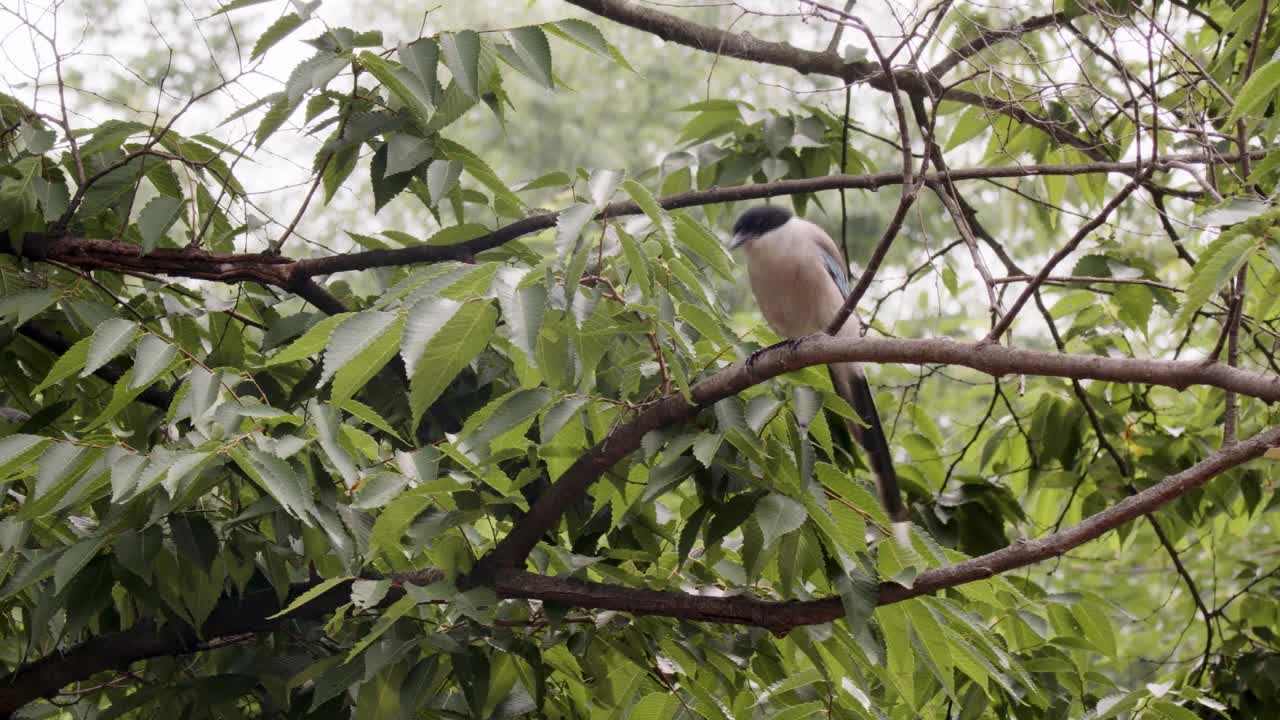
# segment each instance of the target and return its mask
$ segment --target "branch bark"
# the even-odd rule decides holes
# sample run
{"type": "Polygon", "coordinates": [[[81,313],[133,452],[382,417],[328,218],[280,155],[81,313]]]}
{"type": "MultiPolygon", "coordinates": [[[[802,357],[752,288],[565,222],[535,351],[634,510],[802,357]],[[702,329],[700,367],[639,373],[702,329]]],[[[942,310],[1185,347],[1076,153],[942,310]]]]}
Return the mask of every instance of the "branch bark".
{"type": "MultiPolygon", "coordinates": [[[[201,638],[206,642],[215,638],[266,631],[292,621],[320,619],[348,601],[349,585],[341,584],[280,620],[267,619],[281,608],[271,591],[221,601],[197,636],[191,628],[156,625],[148,620],[124,631],[99,636],[61,653],[46,656],[0,678],[0,718],[6,718],[26,703],[56,694],[64,685],[150,657],[180,655],[195,651],[201,638]]],[[[1070,528],[1032,541],[1019,541],[987,555],[920,573],[910,588],[887,581],[879,586],[877,605],[887,605],[988,578],[1062,554],[1158,508],[1235,466],[1261,456],[1268,448],[1280,443],[1280,428],[1274,428],[1228,448],[1221,449],[1183,472],[1177,473],[1070,528]]],[[[840,598],[831,597],[810,601],[770,601],[747,596],[701,595],[671,591],[642,589],[538,575],[520,570],[505,572],[489,581],[499,597],[553,601],[582,608],[607,609],[691,620],[759,626],[781,635],[796,627],[831,622],[844,616],[840,598]]],[[[442,577],[437,570],[429,569],[389,576],[398,587],[404,583],[426,584],[442,577]]],[[[290,598],[299,597],[311,585],[299,584],[291,588],[290,598]]],[[[383,602],[390,603],[401,597],[397,586],[383,602]]]]}
{"type": "MultiPolygon", "coordinates": [[[[323,289],[308,282],[312,278],[333,273],[446,261],[473,261],[477,254],[500,246],[513,239],[554,227],[560,214],[549,212],[526,217],[470,241],[444,246],[425,245],[400,249],[376,250],[298,260],[268,253],[234,254],[208,252],[198,248],[160,249],[144,254],[139,246],[116,241],[67,236],[28,235],[22,246],[22,256],[34,260],[56,261],[83,269],[195,278],[227,283],[256,282],[295,292],[326,311],[341,312],[338,301],[320,296],[323,289]]],[[[661,198],[658,203],[667,210],[840,189],[876,190],[903,183],[901,171],[815,177],[678,193],[661,198]]],[[[1136,162],[1099,161],[1073,164],[1039,164],[951,169],[943,177],[935,173],[921,174],[915,180],[930,184],[948,181],[1093,174],[1118,174],[1132,177],[1140,168],[1136,162]]],[[[1142,166],[1157,171],[1176,169],[1179,165],[1208,163],[1204,155],[1169,155],[1142,166]]],[[[643,211],[633,202],[621,200],[605,207],[596,219],[639,214],[643,211]]],[[[1249,157],[1264,158],[1266,151],[1254,150],[1249,157]]],[[[1221,160],[1234,161],[1239,155],[1226,155],[1221,160]]],[[[6,243],[0,252],[14,253],[6,243]]]]}
{"type": "Polygon", "coordinates": [[[1017,349],[986,342],[971,344],[942,339],[839,338],[817,333],[791,346],[782,346],[762,352],[751,366],[735,365],[700,381],[691,388],[692,404],[679,394],[669,395],[653,403],[630,422],[621,425],[579,459],[534,503],[530,510],[476,567],[480,582],[488,582],[498,574],[522,566],[529,552],[558,522],[562,513],[605,471],[640,446],[641,438],[650,431],[692,417],[698,410],[765,380],[803,367],[841,362],[863,362],[960,365],[992,375],[1019,374],[1161,385],[1182,389],[1194,384],[1212,385],[1271,402],[1280,400],[1280,378],[1221,365],[1184,361],[1162,361],[1051,353],[1017,349]]]}

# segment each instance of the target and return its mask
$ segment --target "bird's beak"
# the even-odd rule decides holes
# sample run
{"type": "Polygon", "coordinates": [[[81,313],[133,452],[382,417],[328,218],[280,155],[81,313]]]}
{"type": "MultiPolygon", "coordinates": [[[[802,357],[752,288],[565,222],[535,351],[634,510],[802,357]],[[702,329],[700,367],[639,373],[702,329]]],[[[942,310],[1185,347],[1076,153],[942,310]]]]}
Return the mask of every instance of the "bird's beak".
{"type": "Polygon", "coordinates": [[[747,239],[743,234],[736,234],[732,236],[729,245],[729,249],[734,250],[740,247],[747,239]]]}

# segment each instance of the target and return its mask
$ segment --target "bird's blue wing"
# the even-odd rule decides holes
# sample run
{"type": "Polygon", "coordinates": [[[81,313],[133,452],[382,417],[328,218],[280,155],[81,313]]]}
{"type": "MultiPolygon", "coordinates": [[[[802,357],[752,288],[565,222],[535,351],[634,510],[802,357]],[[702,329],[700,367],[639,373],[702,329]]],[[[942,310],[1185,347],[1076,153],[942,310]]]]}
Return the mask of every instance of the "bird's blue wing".
{"type": "Polygon", "coordinates": [[[850,288],[845,270],[841,266],[841,260],[832,256],[828,253],[824,251],[821,255],[825,269],[837,286],[840,291],[842,297],[848,297],[850,288]]]}

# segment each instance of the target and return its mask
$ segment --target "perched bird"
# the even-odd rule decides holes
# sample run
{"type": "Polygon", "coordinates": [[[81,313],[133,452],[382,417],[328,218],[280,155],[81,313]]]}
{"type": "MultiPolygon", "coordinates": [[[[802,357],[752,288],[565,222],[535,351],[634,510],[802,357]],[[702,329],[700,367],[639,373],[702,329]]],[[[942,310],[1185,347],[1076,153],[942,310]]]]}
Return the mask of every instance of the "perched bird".
{"type": "MultiPolygon", "coordinates": [[[[773,206],[756,206],[745,211],[734,223],[731,248],[743,248],[747,261],[749,279],[755,299],[765,319],[778,334],[790,339],[823,332],[842,306],[850,290],[846,267],[838,248],[830,236],[816,224],[794,216],[787,210],[773,206]]],[[[902,545],[908,542],[908,515],[902,500],[890,452],[869,385],[857,363],[837,363],[828,365],[835,390],[855,411],[863,424],[848,422],[850,433],[867,453],[869,465],[876,479],[881,501],[892,523],[895,537],[902,545]]],[[[838,334],[842,336],[859,336],[861,322],[852,314],[838,334]]]]}

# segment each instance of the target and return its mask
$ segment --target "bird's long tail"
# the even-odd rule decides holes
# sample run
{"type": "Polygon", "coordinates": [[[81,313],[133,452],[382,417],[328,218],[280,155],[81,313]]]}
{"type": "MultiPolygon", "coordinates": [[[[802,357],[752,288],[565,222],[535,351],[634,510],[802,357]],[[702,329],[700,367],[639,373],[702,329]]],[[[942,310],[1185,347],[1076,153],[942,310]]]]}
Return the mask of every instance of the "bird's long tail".
{"type": "Polygon", "coordinates": [[[867,453],[868,463],[875,477],[881,501],[892,523],[895,540],[902,545],[909,545],[909,523],[907,510],[903,502],[891,454],[869,385],[860,368],[855,363],[842,363],[829,366],[835,390],[851,405],[862,423],[848,422],[851,434],[867,453]]]}

